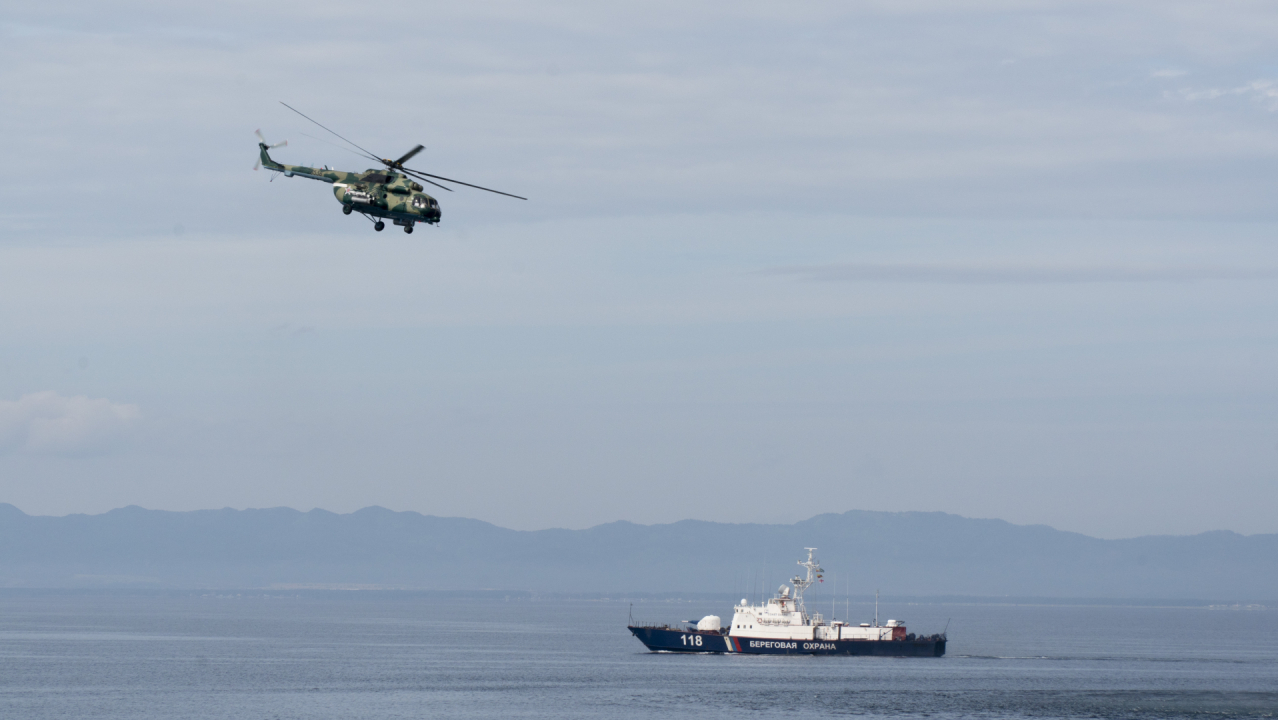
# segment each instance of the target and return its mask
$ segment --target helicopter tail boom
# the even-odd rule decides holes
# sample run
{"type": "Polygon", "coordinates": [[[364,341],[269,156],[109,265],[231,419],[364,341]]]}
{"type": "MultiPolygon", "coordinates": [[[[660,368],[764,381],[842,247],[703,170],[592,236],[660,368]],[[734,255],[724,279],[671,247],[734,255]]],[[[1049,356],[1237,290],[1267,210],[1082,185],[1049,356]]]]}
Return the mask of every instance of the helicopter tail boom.
{"type": "Polygon", "coordinates": [[[329,183],[334,183],[343,180],[359,179],[357,175],[328,169],[278,163],[271,158],[268,152],[273,146],[259,143],[260,157],[257,167],[263,167],[268,170],[282,173],[286,177],[298,176],[317,180],[329,183]]]}

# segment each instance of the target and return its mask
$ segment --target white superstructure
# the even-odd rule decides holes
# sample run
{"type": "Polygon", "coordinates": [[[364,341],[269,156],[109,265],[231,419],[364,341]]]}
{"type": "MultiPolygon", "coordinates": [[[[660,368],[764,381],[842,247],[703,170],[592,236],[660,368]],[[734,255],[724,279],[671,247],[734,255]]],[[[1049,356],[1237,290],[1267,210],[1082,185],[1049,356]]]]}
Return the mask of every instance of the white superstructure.
{"type": "Polygon", "coordinates": [[[808,614],[803,601],[803,592],[810,586],[821,579],[823,571],[814,558],[815,548],[805,548],[808,552],[808,559],[797,564],[806,569],[806,577],[795,576],[788,585],[781,585],[776,596],[759,605],[750,604],[745,598],[734,609],[734,614],[728,635],[735,637],[769,640],[818,641],[849,640],[903,640],[906,636],[905,624],[891,619],[885,627],[867,623],[856,626],[837,621],[826,623],[820,613],[808,614]]]}

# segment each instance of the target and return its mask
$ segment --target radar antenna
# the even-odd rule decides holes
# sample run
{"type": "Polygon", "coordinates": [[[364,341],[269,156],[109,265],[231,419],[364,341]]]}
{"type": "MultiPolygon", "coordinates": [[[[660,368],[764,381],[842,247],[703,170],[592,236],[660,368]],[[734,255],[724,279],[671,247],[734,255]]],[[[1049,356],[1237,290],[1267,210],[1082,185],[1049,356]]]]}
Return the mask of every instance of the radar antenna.
{"type": "Polygon", "coordinates": [[[815,583],[822,580],[823,570],[813,556],[816,548],[805,548],[808,552],[808,559],[796,563],[807,570],[805,577],[796,576],[790,581],[796,591],[794,600],[796,609],[806,615],[803,598],[804,590],[815,583]]]}

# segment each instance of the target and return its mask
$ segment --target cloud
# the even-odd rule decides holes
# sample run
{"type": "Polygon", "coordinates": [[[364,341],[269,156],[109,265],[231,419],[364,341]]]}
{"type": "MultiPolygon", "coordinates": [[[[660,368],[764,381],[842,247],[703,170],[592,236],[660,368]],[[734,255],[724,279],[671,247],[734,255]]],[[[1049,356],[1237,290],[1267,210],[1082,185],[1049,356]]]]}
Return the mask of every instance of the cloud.
{"type": "Polygon", "coordinates": [[[103,398],[94,399],[84,396],[66,397],[50,390],[25,395],[15,401],[0,401],[0,450],[15,450],[33,453],[63,455],[84,455],[105,452],[128,435],[142,415],[136,405],[113,403],[103,398]]]}
{"type": "Polygon", "coordinates": [[[1248,96],[1254,101],[1266,104],[1270,111],[1278,111],[1278,85],[1274,81],[1261,79],[1253,81],[1238,87],[1221,89],[1215,88],[1204,90],[1181,89],[1179,93],[1184,99],[1191,102],[1195,101],[1212,100],[1228,96],[1248,96]]]}
{"type": "Polygon", "coordinates": [[[897,263],[849,263],[809,266],[792,266],[767,269],[764,274],[793,276],[806,280],[824,282],[876,282],[954,284],[1057,284],[1135,282],[1185,282],[1203,280],[1245,280],[1278,278],[1278,268],[1169,267],[982,265],[897,263]]]}

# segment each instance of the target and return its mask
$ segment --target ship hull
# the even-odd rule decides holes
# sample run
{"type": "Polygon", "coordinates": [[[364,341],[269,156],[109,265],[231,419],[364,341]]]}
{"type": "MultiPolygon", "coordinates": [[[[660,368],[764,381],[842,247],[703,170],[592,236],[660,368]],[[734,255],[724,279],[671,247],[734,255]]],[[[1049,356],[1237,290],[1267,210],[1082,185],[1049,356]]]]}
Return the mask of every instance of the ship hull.
{"type": "Polygon", "coordinates": [[[782,655],[843,655],[897,657],[939,657],[945,654],[946,639],[888,640],[784,640],[722,635],[717,633],[685,631],[672,628],[629,626],[629,630],[651,651],[707,653],[775,654],[782,655]]]}

